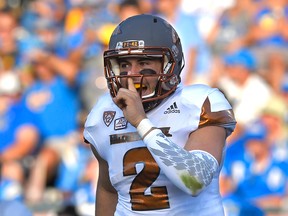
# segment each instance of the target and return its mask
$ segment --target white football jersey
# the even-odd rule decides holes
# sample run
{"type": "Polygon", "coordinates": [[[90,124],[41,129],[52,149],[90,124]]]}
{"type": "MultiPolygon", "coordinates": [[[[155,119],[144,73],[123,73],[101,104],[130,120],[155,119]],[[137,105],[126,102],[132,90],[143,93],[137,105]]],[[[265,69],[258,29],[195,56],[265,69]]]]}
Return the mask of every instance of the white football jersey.
{"type": "MultiPolygon", "coordinates": [[[[106,94],[99,101],[88,116],[85,126],[84,135],[85,139],[93,145],[101,157],[108,162],[110,179],[112,184],[118,192],[118,201],[115,216],[152,215],[187,216],[185,215],[209,216],[207,215],[219,216],[224,215],[221,198],[219,191],[219,174],[221,167],[219,165],[219,172],[214,177],[210,185],[196,197],[187,194],[176,187],[165,175],[160,169],[138,134],[136,129],[125,119],[122,112],[113,102],[110,95],[106,94]]],[[[209,125],[217,125],[225,128],[227,132],[227,137],[233,131],[236,123],[234,117],[231,107],[224,95],[217,88],[211,88],[205,85],[194,85],[184,88],[181,84],[174,93],[163,101],[155,108],[147,113],[147,116],[154,125],[162,130],[164,134],[179,146],[184,147],[190,133],[201,127],[209,125]]]]}

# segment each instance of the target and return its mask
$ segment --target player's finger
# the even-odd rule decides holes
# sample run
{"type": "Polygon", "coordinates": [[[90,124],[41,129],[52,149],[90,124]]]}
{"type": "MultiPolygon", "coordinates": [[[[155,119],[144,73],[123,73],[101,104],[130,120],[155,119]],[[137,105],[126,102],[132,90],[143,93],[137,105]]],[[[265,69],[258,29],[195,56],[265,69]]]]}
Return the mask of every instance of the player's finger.
{"type": "Polygon", "coordinates": [[[132,78],[128,78],[128,89],[134,92],[137,92],[136,87],[135,89],[134,83],[132,78]]]}
{"type": "Polygon", "coordinates": [[[121,109],[125,108],[127,105],[125,100],[123,94],[122,95],[120,91],[119,91],[116,97],[112,98],[113,102],[121,109]]]}

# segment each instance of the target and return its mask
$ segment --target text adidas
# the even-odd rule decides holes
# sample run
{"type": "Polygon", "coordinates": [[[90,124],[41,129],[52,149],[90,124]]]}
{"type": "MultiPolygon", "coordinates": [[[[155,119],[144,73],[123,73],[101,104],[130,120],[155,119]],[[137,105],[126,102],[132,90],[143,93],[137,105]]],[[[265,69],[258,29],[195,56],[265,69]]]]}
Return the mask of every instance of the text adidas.
{"type": "Polygon", "coordinates": [[[170,104],[170,108],[169,106],[165,112],[164,110],[164,114],[176,113],[180,113],[180,110],[179,110],[177,105],[175,101],[171,106],[170,104]]]}
{"type": "Polygon", "coordinates": [[[168,110],[164,112],[164,114],[175,113],[180,113],[180,110],[176,110],[172,109],[174,110],[168,110]]]}

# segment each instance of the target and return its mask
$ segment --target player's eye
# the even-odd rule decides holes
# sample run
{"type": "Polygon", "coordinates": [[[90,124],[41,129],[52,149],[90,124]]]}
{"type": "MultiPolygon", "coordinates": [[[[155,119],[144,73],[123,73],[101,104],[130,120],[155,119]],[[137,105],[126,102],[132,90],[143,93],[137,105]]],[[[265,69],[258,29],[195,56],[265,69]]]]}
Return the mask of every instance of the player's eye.
{"type": "Polygon", "coordinates": [[[129,67],[129,64],[125,62],[123,62],[119,63],[119,65],[120,69],[124,69],[129,67]]]}
{"type": "Polygon", "coordinates": [[[143,61],[139,62],[140,66],[144,67],[145,66],[150,65],[150,62],[148,61],[143,61]]]}

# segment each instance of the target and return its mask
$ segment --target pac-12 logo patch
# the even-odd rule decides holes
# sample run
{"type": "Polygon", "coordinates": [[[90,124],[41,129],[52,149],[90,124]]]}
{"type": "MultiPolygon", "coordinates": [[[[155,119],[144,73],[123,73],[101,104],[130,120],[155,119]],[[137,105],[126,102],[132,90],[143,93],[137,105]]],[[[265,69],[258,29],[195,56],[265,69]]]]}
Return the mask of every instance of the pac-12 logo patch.
{"type": "Polygon", "coordinates": [[[127,124],[128,122],[124,117],[120,117],[122,118],[115,119],[114,126],[114,130],[119,130],[127,128],[127,124]]]}
{"type": "Polygon", "coordinates": [[[103,114],[103,120],[106,126],[109,127],[109,126],[113,120],[115,116],[116,112],[117,111],[105,111],[103,114]]]}

